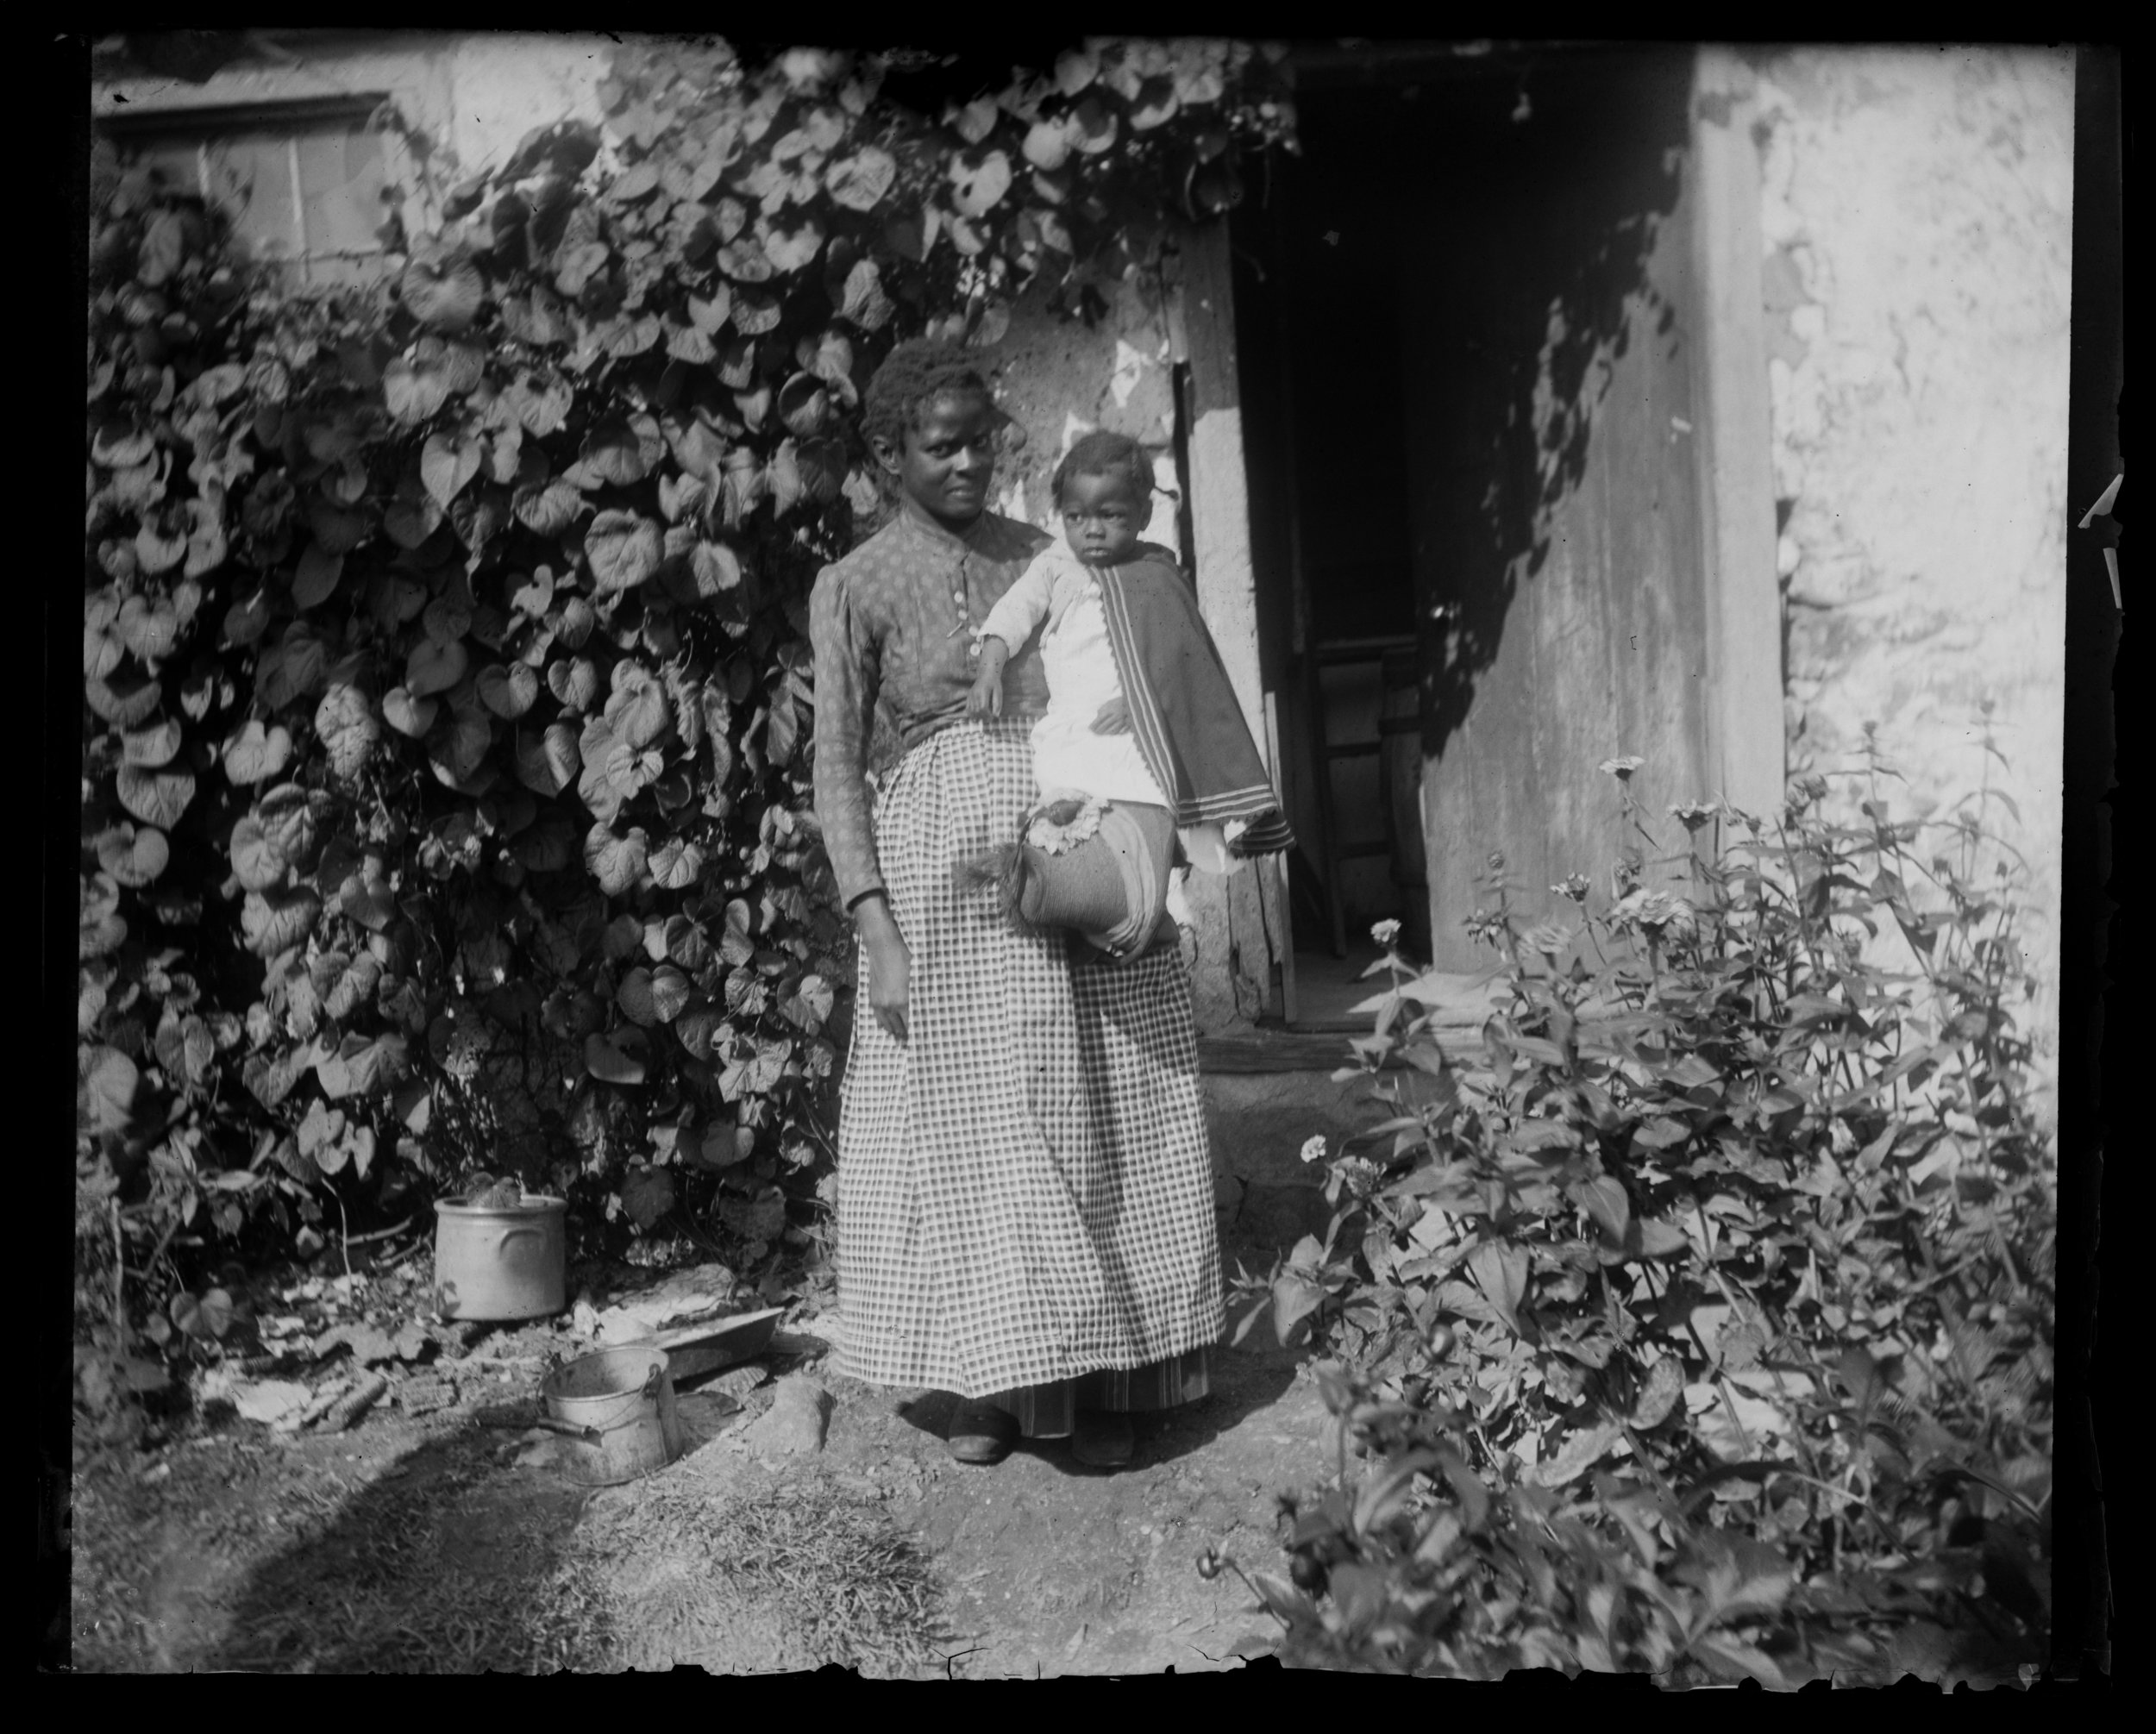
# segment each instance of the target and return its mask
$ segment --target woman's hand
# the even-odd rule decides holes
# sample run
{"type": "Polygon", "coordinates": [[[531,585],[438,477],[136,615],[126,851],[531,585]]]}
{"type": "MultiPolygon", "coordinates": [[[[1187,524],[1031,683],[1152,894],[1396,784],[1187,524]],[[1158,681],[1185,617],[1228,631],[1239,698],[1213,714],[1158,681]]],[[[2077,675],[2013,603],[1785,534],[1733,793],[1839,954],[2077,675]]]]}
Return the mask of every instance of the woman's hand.
{"type": "Polygon", "coordinates": [[[901,1043],[908,1038],[907,1017],[910,990],[910,954],[884,895],[876,892],[863,898],[855,908],[857,932],[868,957],[869,970],[868,1003],[879,1025],[901,1043]]]}
{"type": "Polygon", "coordinates": [[[1093,733],[1104,736],[1131,733],[1132,729],[1129,704],[1126,697],[1119,695],[1104,704],[1098,713],[1091,726],[1093,733]]]}

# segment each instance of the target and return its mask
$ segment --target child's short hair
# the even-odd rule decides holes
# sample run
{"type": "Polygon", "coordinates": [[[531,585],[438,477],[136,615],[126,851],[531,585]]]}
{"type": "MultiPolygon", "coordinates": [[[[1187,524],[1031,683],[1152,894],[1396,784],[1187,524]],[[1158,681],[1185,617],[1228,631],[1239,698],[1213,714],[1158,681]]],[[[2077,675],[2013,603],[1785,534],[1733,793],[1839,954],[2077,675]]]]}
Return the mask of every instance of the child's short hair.
{"type": "Polygon", "coordinates": [[[1139,442],[1125,435],[1098,429],[1078,438],[1053,473],[1052,495],[1056,505],[1062,505],[1068,480],[1075,475],[1115,478],[1127,481],[1136,498],[1142,502],[1150,499],[1155,487],[1151,465],[1139,442]]]}
{"type": "Polygon", "coordinates": [[[899,446],[927,407],[943,397],[977,395],[993,404],[993,392],[981,370],[979,356],[954,343],[930,339],[913,339],[896,344],[875,372],[864,394],[862,427],[867,436],[899,446]]]}

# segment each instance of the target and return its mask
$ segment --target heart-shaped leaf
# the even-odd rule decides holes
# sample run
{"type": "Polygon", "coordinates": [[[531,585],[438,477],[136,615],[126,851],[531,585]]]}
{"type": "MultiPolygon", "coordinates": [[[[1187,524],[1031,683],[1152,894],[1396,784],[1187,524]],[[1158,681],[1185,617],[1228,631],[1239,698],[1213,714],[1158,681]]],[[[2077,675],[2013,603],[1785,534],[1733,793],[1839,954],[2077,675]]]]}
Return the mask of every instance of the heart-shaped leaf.
{"type": "Polygon", "coordinates": [[[335,682],[327,688],[315,711],[315,730],[328,751],[332,769],[338,777],[348,780],[357,776],[367,761],[380,736],[379,725],[366,694],[350,683],[335,682]]]}
{"type": "Polygon", "coordinates": [[[471,629],[473,616],[460,598],[445,596],[429,602],[424,608],[422,623],[426,637],[437,644],[448,644],[461,639],[471,629]]]}
{"type": "Polygon", "coordinates": [[[381,708],[384,719],[400,733],[412,738],[419,738],[426,735],[434,725],[439,712],[440,700],[431,697],[417,698],[406,688],[401,685],[392,689],[384,697],[381,708]]]}
{"type": "Polygon", "coordinates": [[[307,507],[308,524],[316,541],[329,554],[347,554],[366,538],[373,524],[366,510],[360,506],[342,504],[323,496],[310,499],[307,507]]]}
{"type": "Polygon", "coordinates": [[[580,597],[571,596],[561,607],[555,626],[556,635],[564,648],[573,650],[581,647],[597,625],[597,614],[591,604],[580,597]]]}
{"type": "Polygon", "coordinates": [[[400,548],[412,551],[421,548],[445,520],[442,508],[422,490],[410,491],[401,488],[384,514],[384,529],[400,548]]]}
{"type": "Polygon", "coordinates": [[[665,1169],[644,1167],[634,1168],[624,1179],[621,1193],[623,1212],[641,1230],[649,1230],[674,1207],[675,1194],[673,1179],[665,1169]]]}
{"type": "Polygon", "coordinates": [[[586,1070],[594,1078],[606,1083],[625,1086],[642,1084],[646,1074],[643,1061],[627,1054],[609,1037],[596,1033],[585,1037],[584,1054],[586,1070]]]}
{"type": "Polygon", "coordinates": [[[630,799],[658,778],[663,767],[660,755],[653,750],[638,748],[624,739],[613,738],[605,754],[586,754],[586,762],[600,765],[605,778],[620,800],[630,799]]]}
{"type": "Polygon", "coordinates": [[[242,886],[251,892],[266,892],[283,884],[292,863],[276,838],[256,813],[242,815],[235,823],[229,846],[229,854],[235,874],[242,886]]]}
{"type": "Polygon", "coordinates": [[[168,509],[147,517],[138,529],[132,548],[141,569],[155,576],[179,565],[186,556],[188,547],[187,524],[184,516],[168,509]]]}
{"type": "Polygon", "coordinates": [[[609,423],[595,428],[585,437],[580,454],[580,466],[590,473],[595,485],[602,483],[627,487],[642,480],[649,473],[650,463],[639,434],[624,423],[609,423]]]}
{"type": "Polygon", "coordinates": [[[700,927],[688,917],[677,915],[668,918],[662,930],[665,956],[691,973],[699,969],[710,955],[710,945],[700,927]]]}
{"type": "Polygon", "coordinates": [[[794,993],[781,1004],[781,1012],[807,1033],[815,1034],[828,1021],[835,1004],[835,994],[830,984],[819,975],[812,973],[804,978],[794,993]]]}
{"type": "MultiPolygon", "coordinates": [[[[345,1036],[336,1053],[317,1062],[316,1076],[325,1095],[334,1100],[381,1093],[404,1080],[408,1072],[407,1049],[404,1037],[392,1034],[371,1038],[356,1035],[345,1036]]],[[[347,1141],[356,1161],[362,1154],[349,1133],[347,1141]]],[[[373,1149],[371,1132],[367,1137],[364,1154],[370,1157],[373,1149]]]]}
{"type": "Polygon", "coordinates": [[[298,944],[311,930],[321,906],[318,896],[304,886],[286,892],[272,893],[249,892],[241,905],[241,927],[244,943],[255,955],[266,959],[298,944]]]}
{"type": "Polygon", "coordinates": [[[149,600],[139,595],[128,597],[121,606],[114,628],[122,642],[141,660],[153,665],[169,654],[175,644],[180,624],[177,610],[168,600],[149,600]]]}
{"type": "Polygon", "coordinates": [[[377,869],[363,870],[344,880],[338,897],[339,911],[348,918],[373,932],[385,932],[397,917],[398,911],[393,891],[377,869]]]}
{"type": "Polygon", "coordinates": [[[98,465],[115,469],[132,468],[150,460],[156,448],[154,435],[150,429],[130,422],[113,421],[101,426],[92,439],[91,455],[98,465]]]}
{"type": "Polygon", "coordinates": [[[574,829],[565,817],[558,813],[548,813],[516,837],[511,846],[512,856],[529,871],[536,873],[556,872],[569,866],[577,859],[580,845],[574,829]]]}
{"type": "Polygon", "coordinates": [[[1009,158],[1003,151],[971,149],[954,155],[948,172],[952,185],[952,203],[962,216],[979,218],[1000,201],[1012,183],[1012,170],[1009,158]]]}
{"type": "Polygon", "coordinates": [[[429,494],[445,511],[478,473],[483,457],[479,442],[468,436],[438,431],[429,436],[420,456],[421,479],[429,494]]]}
{"type": "Polygon", "coordinates": [[[461,333],[472,326],[484,302],[485,285],[476,266],[462,250],[442,249],[423,244],[402,272],[398,285],[398,298],[420,322],[432,329],[452,334],[461,333]]]}
{"type": "Polygon", "coordinates": [[[292,595],[295,604],[304,610],[319,606],[334,593],[341,579],[345,555],[328,552],[318,543],[310,543],[300,556],[292,581],[292,595]]]}
{"type": "Polygon", "coordinates": [[[169,764],[178,752],[183,739],[183,729],[177,719],[167,718],[143,729],[125,734],[122,742],[123,762],[152,769],[169,764]]]}
{"type": "Polygon", "coordinates": [[[78,1070],[78,1098],[85,1119],[94,1130],[116,1131],[125,1130],[134,1117],[142,1084],[138,1068],[128,1055],[109,1046],[85,1050],[78,1070]]]}
{"type": "Polygon", "coordinates": [[[587,711],[599,695],[599,670],[592,660],[580,656],[555,661],[548,667],[547,681],[549,691],[566,711],[576,715],[587,711]]]}
{"type": "Polygon", "coordinates": [[[709,298],[692,293],[687,299],[687,310],[693,328],[709,336],[716,335],[725,323],[731,304],[731,290],[724,283],[719,283],[709,298]]]}
{"type": "Polygon", "coordinates": [[[586,529],[584,550],[597,587],[602,594],[615,593],[643,583],[657,572],[664,557],[664,535],[660,525],[633,512],[613,510],[600,512],[586,529]]]}
{"type": "Polygon", "coordinates": [[[519,777],[526,787],[541,795],[550,796],[562,792],[575,779],[581,765],[575,734],[567,724],[556,723],[536,738],[519,734],[515,748],[519,777]]]}
{"type": "Polygon", "coordinates": [[[169,861],[169,848],[164,833],[154,828],[137,829],[123,823],[101,834],[94,842],[100,866],[120,885],[137,888],[150,884],[160,875],[169,861]]]}
{"type": "Polygon", "coordinates": [[[1071,147],[1069,132],[1061,120],[1040,119],[1032,123],[1021,147],[1022,153],[1029,162],[1039,170],[1052,172],[1061,168],[1068,158],[1071,147]]]}
{"type": "MultiPolygon", "coordinates": [[[[114,602],[101,619],[85,619],[83,667],[86,679],[102,681],[114,672],[125,654],[126,648],[116,629],[117,603],[114,602]]],[[[100,592],[109,598],[110,592],[100,592]]]]}
{"type": "Polygon", "coordinates": [[[155,678],[113,683],[94,678],[85,680],[85,697],[91,710],[108,723],[121,729],[133,729],[148,719],[155,712],[162,700],[162,688],[155,678]]]}
{"type": "Polygon", "coordinates": [[[460,642],[438,642],[429,638],[414,646],[408,657],[404,687],[415,698],[448,691],[465,677],[469,658],[460,642]]]}
{"type": "Polygon", "coordinates": [[[527,712],[538,698],[539,679],[536,671],[522,663],[488,666],[478,677],[475,687],[479,699],[494,715],[512,721],[527,712]]]}
{"type": "Polygon", "coordinates": [[[461,789],[470,784],[473,794],[480,793],[479,773],[493,741],[493,721],[484,707],[454,708],[447,723],[438,728],[428,741],[430,765],[439,779],[450,787],[461,789]]]}
{"type": "Polygon", "coordinates": [[[355,956],[344,961],[321,992],[323,1009],[329,1017],[341,1022],[372,1002],[382,974],[381,964],[369,953],[362,950],[355,956]]]}
{"type": "Polygon", "coordinates": [[[736,329],[745,335],[755,336],[775,329],[781,317],[781,306],[777,296],[744,289],[737,297],[732,317],[736,329]]]}
{"type": "Polygon", "coordinates": [[[664,889],[684,890],[698,883],[704,867],[704,854],[696,844],[678,839],[670,839],[651,854],[649,866],[654,880],[664,889]]]}
{"type": "Polygon", "coordinates": [[[897,160],[887,152],[875,146],[868,146],[830,165],[824,175],[825,188],[835,203],[846,209],[864,213],[873,210],[890,191],[897,178],[897,160]]]}
{"type": "Polygon", "coordinates": [[[666,736],[672,721],[670,700],[664,685],[640,663],[625,657],[615,665],[611,679],[612,688],[603,714],[611,732],[638,751],[654,744],[666,736]]]}
{"type": "Polygon", "coordinates": [[[615,834],[605,823],[593,825],[585,840],[583,859],[607,896],[619,896],[635,886],[644,876],[648,861],[647,837],[642,829],[633,829],[624,836],[615,834]]]}
{"type": "Polygon", "coordinates": [[[183,767],[152,767],[124,764],[116,776],[116,792],[121,803],[131,815],[150,825],[169,830],[185,811],[195,793],[196,781],[192,773],[183,767]]]}
{"type": "Polygon", "coordinates": [[[821,249],[824,236],[823,227],[812,216],[804,215],[793,227],[774,224],[763,228],[759,237],[764,254],[779,272],[793,272],[809,266],[821,249]]]}
{"type": "Polygon", "coordinates": [[[693,474],[661,476],[658,493],[661,512],[670,523],[678,523],[705,510],[713,491],[713,482],[705,477],[693,474]]]}
{"type": "Polygon", "coordinates": [[[449,380],[438,366],[421,366],[408,356],[394,358],[385,370],[382,381],[386,405],[393,419],[409,425],[426,420],[439,410],[449,398],[449,380]]]}
{"type": "Polygon", "coordinates": [[[624,1015],[639,1025],[649,1026],[661,1020],[652,993],[652,975],[650,970],[639,967],[627,971],[616,994],[616,1002],[624,1015]]]}

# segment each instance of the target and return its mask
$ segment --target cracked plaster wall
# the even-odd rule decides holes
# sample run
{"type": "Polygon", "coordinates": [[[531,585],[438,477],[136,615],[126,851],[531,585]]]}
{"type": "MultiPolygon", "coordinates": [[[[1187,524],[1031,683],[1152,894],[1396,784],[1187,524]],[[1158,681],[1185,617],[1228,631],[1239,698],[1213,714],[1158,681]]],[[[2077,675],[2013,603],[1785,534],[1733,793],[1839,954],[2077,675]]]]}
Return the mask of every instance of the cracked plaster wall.
{"type": "Polygon", "coordinates": [[[1764,284],[1786,629],[1785,701],[1790,773],[1827,773],[1833,812],[1853,819],[1865,787],[1833,773],[1862,766],[1866,724],[1906,783],[1884,785],[1896,815],[1942,818],[1988,779],[2019,811],[1992,802],[1991,822],[2032,869],[2023,943],[2038,989],[2028,1023],[2047,1077],[2055,1066],[2071,225],[2073,62],[2064,49],[1802,49],[1758,58],[1764,284]],[[1984,751],[1986,721],[2006,767],[1984,751]]]}

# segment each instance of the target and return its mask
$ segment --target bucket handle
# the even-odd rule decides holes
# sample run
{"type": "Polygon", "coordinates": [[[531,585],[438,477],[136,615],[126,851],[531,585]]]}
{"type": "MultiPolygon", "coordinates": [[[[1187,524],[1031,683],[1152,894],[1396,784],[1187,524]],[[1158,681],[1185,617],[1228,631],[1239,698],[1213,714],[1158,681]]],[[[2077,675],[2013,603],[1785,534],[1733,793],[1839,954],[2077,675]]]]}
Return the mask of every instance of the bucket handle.
{"type": "Polygon", "coordinates": [[[535,1418],[533,1424],[546,1430],[595,1443],[601,1442],[604,1430],[557,1418],[542,1415],[535,1418]]]}
{"type": "Polygon", "coordinates": [[[536,1225],[511,1226],[504,1230],[498,1239],[496,1251],[498,1255],[511,1240],[521,1236],[532,1236],[544,1239],[544,1230],[536,1225]]]}
{"type": "MultiPolygon", "coordinates": [[[[581,1424],[552,1418],[542,1418],[539,1424],[551,1427],[554,1430],[579,1435],[596,1443],[603,1435],[634,1424],[643,1417],[645,1405],[655,1402],[667,1372],[667,1362],[662,1355],[651,1368],[639,1390],[619,1393],[624,1399],[623,1406],[599,1423],[581,1424]]],[[[552,1364],[560,1365],[558,1355],[552,1364]]]]}

